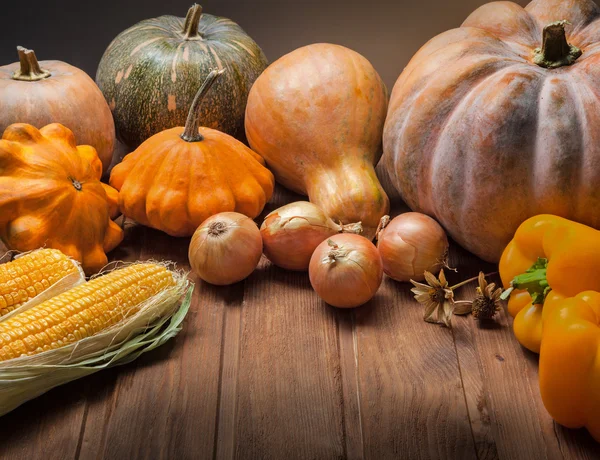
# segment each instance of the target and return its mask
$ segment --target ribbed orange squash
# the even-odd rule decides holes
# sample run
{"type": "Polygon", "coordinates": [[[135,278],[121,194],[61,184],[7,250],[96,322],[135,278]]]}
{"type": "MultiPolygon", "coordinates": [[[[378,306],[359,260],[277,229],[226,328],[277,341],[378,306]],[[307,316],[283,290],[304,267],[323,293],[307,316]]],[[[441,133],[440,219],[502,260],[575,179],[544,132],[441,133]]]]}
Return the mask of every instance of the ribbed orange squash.
{"type": "Polygon", "coordinates": [[[410,208],[436,217],[458,243],[485,260],[496,262],[520,223],[536,214],[556,214],[600,229],[600,8],[590,0],[535,0],[525,8],[510,2],[496,2],[485,5],[473,12],[460,28],[448,31],[432,39],[415,55],[398,80],[392,94],[384,135],[384,162],[396,187],[410,208]]]}
{"type": "Polygon", "coordinates": [[[6,129],[0,142],[0,237],[8,248],[26,252],[41,247],[55,248],[81,262],[87,274],[95,273],[107,263],[106,253],[121,243],[124,233],[110,218],[118,214],[116,190],[100,182],[102,164],[94,148],[90,146],[77,146],[73,133],[67,128],[59,124],[48,125],[39,130],[29,124],[13,124],[6,129]]]}
{"type": "Polygon", "coordinates": [[[243,144],[227,134],[209,128],[199,127],[198,111],[202,98],[216,79],[223,72],[212,71],[196,96],[189,113],[186,126],[166,130],[154,135],[111,170],[110,184],[120,191],[120,208],[124,215],[140,223],[163,231],[173,236],[191,236],[202,222],[218,212],[234,211],[254,218],[258,216],[273,193],[274,177],[265,167],[262,158],[243,144]]]}

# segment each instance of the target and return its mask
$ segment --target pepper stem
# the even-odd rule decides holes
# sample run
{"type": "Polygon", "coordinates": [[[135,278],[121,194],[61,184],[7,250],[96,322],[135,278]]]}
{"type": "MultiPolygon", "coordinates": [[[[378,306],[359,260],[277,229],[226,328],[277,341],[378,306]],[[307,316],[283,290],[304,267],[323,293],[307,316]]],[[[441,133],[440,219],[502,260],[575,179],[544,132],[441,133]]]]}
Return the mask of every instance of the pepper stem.
{"type": "Polygon", "coordinates": [[[185,19],[184,28],[182,32],[186,40],[190,40],[200,38],[203,36],[199,33],[199,24],[203,11],[202,6],[195,4],[188,10],[188,12],[185,19]]]}
{"type": "Polygon", "coordinates": [[[539,48],[534,51],[534,63],[542,67],[552,69],[571,65],[582,55],[582,51],[575,46],[568,43],[566,38],[565,25],[570,23],[565,20],[561,20],[550,24],[545,27],[543,31],[543,41],[542,48],[539,48]]]}
{"type": "Polygon", "coordinates": [[[12,79],[22,81],[38,81],[50,77],[51,73],[47,70],[41,68],[37,59],[34,51],[25,48],[21,46],[17,46],[17,50],[19,55],[20,69],[14,72],[12,79]]]}
{"type": "Polygon", "coordinates": [[[225,68],[220,70],[212,70],[207,77],[196,95],[189,111],[184,131],[181,136],[182,139],[188,142],[197,142],[201,141],[205,138],[199,133],[200,119],[199,109],[203,98],[218,78],[221,75],[225,72],[225,68]]]}
{"type": "Polygon", "coordinates": [[[514,289],[527,290],[532,298],[532,303],[535,305],[542,305],[551,289],[547,280],[547,270],[548,260],[544,258],[538,258],[535,264],[524,273],[515,277],[511,283],[511,288],[508,289],[502,294],[501,299],[506,300],[514,289]]]}

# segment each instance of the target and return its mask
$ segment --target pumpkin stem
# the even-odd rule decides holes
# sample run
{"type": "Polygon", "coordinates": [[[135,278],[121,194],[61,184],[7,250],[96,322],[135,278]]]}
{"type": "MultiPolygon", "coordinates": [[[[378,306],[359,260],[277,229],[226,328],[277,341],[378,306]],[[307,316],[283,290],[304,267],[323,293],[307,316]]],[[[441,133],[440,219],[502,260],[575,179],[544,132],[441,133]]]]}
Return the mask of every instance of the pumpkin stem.
{"type": "Polygon", "coordinates": [[[185,20],[184,28],[182,32],[186,40],[190,40],[195,39],[202,38],[202,36],[199,32],[199,24],[203,11],[203,7],[195,3],[188,11],[185,20]]]}
{"type": "Polygon", "coordinates": [[[198,142],[203,140],[205,138],[199,133],[200,119],[199,109],[204,96],[219,77],[221,75],[225,72],[225,68],[220,70],[211,70],[195,97],[190,108],[184,130],[181,136],[182,139],[188,142],[198,142]]]}
{"type": "Polygon", "coordinates": [[[571,65],[582,55],[582,51],[574,45],[570,45],[567,41],[565,31],[565,25],[570,24],[567,20],[562,20],[550,24],[545,27],[543,31],[543,41],[542,48],[539,48],[534,51],[534,63],[542,67],[552,69],[571,65]]]}
{"type": "Polygon", "coordinates": [[[17,50],[19,55],[20,65],[20,69],[14,72],[12,79],[22,81],[38,81],[50,77],[51,73],[49,71],[40,68],[39,64],[34,51],[18,45],[17,50]]]}

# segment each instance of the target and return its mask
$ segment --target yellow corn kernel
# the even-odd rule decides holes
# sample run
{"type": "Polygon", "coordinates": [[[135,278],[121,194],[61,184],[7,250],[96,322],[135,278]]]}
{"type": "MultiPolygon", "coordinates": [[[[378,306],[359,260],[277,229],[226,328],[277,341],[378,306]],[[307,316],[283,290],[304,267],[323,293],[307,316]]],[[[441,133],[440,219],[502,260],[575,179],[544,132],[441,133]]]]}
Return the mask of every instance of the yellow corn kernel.
{"type": "Polygon", "coordinates": [[[165,289],[176,284],[171,272],[161,265],[145,263],[132,265],[109,273],[82,284],[37,305],[4,321],[0,321],[0,361],[11,359],[25,355],[32,355],[46,350],[55,349],[88,337],[104,330],[139,311],[140,304],[165,289]]]}
{"type": "Polygon", "coordinates": [[[40,249],[21,256],[10,262],[0,265],[0,317],[5,315],[27,302],[64,277],[79,270],[75,262],[58,250],[52,249],[40,249]]]}

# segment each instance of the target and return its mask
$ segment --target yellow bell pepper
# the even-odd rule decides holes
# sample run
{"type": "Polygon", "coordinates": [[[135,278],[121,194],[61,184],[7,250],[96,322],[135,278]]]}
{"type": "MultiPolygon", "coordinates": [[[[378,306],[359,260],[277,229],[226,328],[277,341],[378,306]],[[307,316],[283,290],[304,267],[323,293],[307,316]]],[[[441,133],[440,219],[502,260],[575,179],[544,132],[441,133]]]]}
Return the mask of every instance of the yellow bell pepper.
{"type": "Polygon", "coordinates": [[[554,310],[561,307],[564,299],[576,296],[585,291],[600,291],[600,231],[560,217],[549,215],[539,215],[526,220],[518,229],[513,239],[506,248],[500,260],[499,269],[503,285],[510,295],[508,306],[509,313],[514,317],[513,327],[516,338],[524,347],[539,354],[542,337],[542,327],[545,316],[554,310]]]}
{"type": "Polygon", "coordinates": [[[586,427],[594,438],[600,442],[600,231],[556,216],[540,215],[527,220],[519,228],[503,254],[500,263],[500,273],[506,292],[510,295],[509,312],[514,318],[513,328],[517,338],[521,344],[532,351],[540,353],[539,366],[540,390],[545,407],[553,418],[560,424],[570,428],[586,427]]]}
{"type": "Polygon", "coordinates": [[[544,323],[539,365],[539,378],[541,394],[545,407],[553,418],[560,424],[570,428],[586,427],[593,437],[600,442],[600,292],[587,291],[570,298],[564,299],[548,310],[544,307],[544,323]]]}

